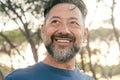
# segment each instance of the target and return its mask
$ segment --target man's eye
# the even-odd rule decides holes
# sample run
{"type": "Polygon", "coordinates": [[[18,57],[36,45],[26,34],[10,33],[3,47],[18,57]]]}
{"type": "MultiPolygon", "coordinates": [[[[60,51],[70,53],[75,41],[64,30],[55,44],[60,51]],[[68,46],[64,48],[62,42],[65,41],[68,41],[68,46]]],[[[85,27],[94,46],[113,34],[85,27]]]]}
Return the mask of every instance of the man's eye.
{"type": "Polygon", "coordinates": [[[52,23],[54,24],[58,24],[61,23],[57,20],[53,20],[52,23]]]}
{"type": "Polygon", "coordinates": [[[73,25],[80,25],[75,21],[71,21],[70,24],[73,25]]]}

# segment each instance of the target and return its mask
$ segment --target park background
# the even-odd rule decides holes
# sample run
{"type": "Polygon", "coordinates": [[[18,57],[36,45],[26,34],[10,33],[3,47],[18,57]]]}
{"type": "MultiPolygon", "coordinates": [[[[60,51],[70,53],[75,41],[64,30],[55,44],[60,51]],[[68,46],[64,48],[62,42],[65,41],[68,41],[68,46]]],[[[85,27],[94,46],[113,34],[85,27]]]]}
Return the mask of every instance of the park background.
{"type": "MultiPolygon", "coordinates": [[[[0,0],[0,80],[2,80],[6,75],[15,70],[20,68],[24,68],[28,66],[32,65],[42,60],[43,60],[46,55],[45,53],[46,49],[45,49],[40,36],[40,26],[43,22],[44,18],[43,17],[43,8],[44,4],[49,0],[0,0]]],[[[87,74],[91,75],[92,76],[97,80],[120,80],[120,0],[84,0],[87,6],[88,10],[88,15],[87,15],[85,24],[88,29],[89,29],[89,33],[87,41],[82,45],[84,45],[82,50],[78,54],[76,58],[77,63],[80,69],[87,74]]]]}

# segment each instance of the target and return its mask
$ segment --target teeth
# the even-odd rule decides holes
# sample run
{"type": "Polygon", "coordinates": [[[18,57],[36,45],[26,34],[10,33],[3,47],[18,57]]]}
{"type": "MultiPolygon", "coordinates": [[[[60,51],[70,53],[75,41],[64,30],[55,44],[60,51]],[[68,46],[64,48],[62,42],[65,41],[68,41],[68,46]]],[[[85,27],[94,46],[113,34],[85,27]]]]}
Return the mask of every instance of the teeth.
{"type": "Polygon", "coordinates": [[[71,42],[68,40],[57,40],[57,42],[71,42]]]}

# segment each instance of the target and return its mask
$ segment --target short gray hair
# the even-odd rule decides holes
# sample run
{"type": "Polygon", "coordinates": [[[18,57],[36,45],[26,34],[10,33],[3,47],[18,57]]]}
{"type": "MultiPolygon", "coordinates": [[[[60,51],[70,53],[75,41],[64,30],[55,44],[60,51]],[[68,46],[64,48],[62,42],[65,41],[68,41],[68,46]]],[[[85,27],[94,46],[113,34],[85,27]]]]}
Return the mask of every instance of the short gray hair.
{"type": "Polygon", "coordinates": [[[46,19],[46,16],[49,12],[51,9],[52,8],[56,5],[60,3],[68,3],[76,5],[80,10],[84,18],[86,17],[87,13],[87,9],[85,3],[81,0],[50,0],[45,4],[44,9],[44,16],[46,19]]]}

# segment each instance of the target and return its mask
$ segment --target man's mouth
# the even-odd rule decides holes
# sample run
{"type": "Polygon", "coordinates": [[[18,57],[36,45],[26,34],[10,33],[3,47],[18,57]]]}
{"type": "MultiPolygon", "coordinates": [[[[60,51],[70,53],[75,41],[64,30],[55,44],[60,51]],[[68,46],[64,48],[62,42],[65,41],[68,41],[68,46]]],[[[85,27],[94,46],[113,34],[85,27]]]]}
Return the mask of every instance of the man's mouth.
{"type": "Polygon", "coordinates": [[[62,38],[56,38],[55,41],[57,42],[64,43],[68,43],[72,42],[72,39],[62,38]]]}
{"type": "Polygon", "coordinates": [[[59,35],[56,35],[52,36],[52,39],[53,43],[60,45],[71,45],[71,42],[72,44],[75,40],[76,39],[72,36],[68,35],[57,34],[59,35]]]}

